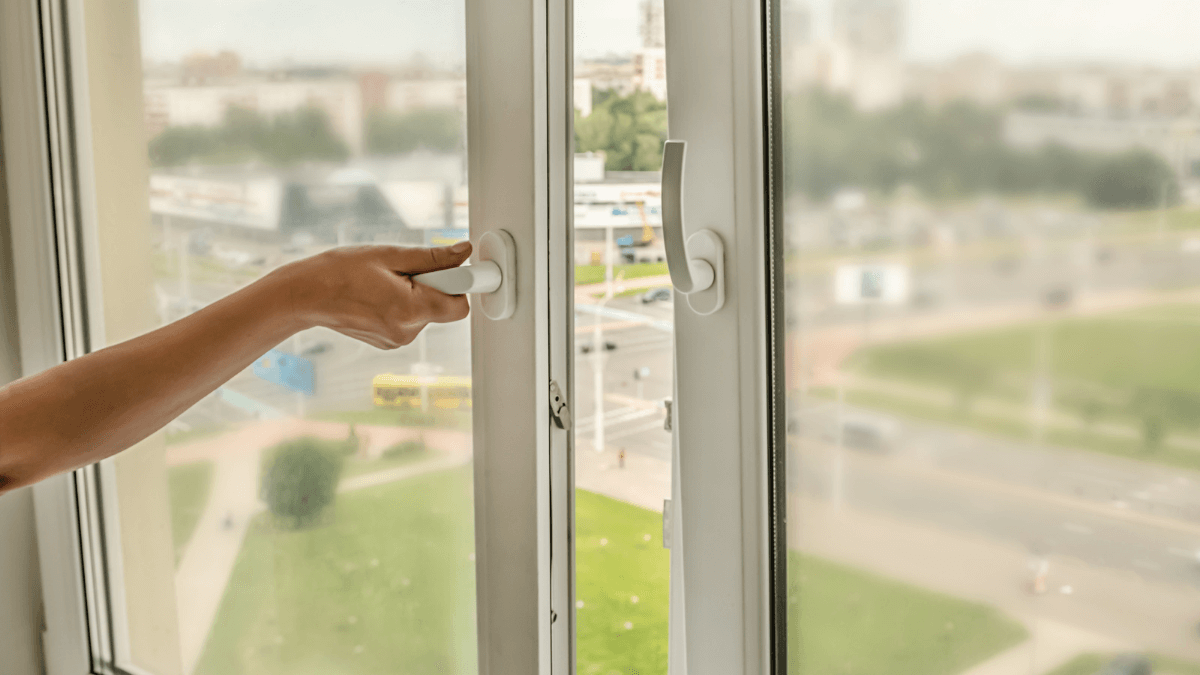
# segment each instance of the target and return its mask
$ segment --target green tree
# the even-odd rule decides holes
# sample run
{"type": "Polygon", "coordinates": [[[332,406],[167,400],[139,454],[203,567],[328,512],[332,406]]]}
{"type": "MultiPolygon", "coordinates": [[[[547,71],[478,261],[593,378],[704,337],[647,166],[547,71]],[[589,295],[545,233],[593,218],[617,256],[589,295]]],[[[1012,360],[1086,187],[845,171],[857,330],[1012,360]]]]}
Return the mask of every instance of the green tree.
{"type": "Polygon", "coordinates": [[[310,107],[279,114],[272,121],[263,154],[275,164],[286,165],[306,160],[342,161],[349,156],[349,151],[345,144],[334,134],[327,115],[322,110],[310,107]]]}
{"type": "Polygon", "coordinates": [[[154,166],[174,166],[186,163],[194,157],[212,154],[220,145],[219,139],[212,129],[198,126],[183,126],[167,128],[149,142],[149,157],[154,166]]]}
{"type": "Polygon", "coordinates": [[[595,95],[592,113],[586,119],[576,112],[575,123],[576,151],[581,152],[605,152],[605,168],[612,171],[656,171],[661,169],[663,144],[667,138],[666,104],[644,90],[622,97],[610,91],[595,95]]]}
{"type": "Polygon", "coordinates": [[[311,524],[334,500],[342,466],[341,458],[316,437],[305,437],[281,444],[272,455],[265,472],[264,497],[271,511],[278,519],[298,527],[311,524]]]}
{"type": "Polygon", "coordinates": [[[1085,195],[1090,204],[1097,207],[1125,209],[1148,208],[1175,203],[1178,197],[1178,188],[1173,170],[1160,157],[1146,150],[1135,149],[1103,159],[1099,162],[1087,183],[1085,195]]]}
{"type": "MultiPolygon", "coordinates": [[[[1159,158],[1143,149],[1114,155],[1076,150],[1053,144],[1030,150],[1010,147],[1003,138],[1005,108],[983,106],[963,100],[935,108],[914,100],[889,109],[860,111],[847,96],[816,88],[791,94],[784,106],[785,176],[791,191],[824,201],[841,188],[861,188],[888,194],[901,184],[911,184],[930,197],[953,198],[984,192],[1008,194],[1075,193],[1101,208],[1144,208],[1158,205],[1164,195],[1173,203],[1179,192],[1170,168],[1159,158]]],[[[1045,101],[1022,101],[1017,106],[1044,105],[1045,101]]]]}
{"type": "Polygon", "coordinates": [[[350,151],[334,132],[326,112],[310,107],[280,114],[269,120],[257,112],[234,106],[227,109],[221,124],[215,127],[188,126],[167,128],[149,142],[149,157],[155,166],[172,166],[190,163],[225,164],[255,159],[277,165],[286,165],[309,160],[341,161],[348,157],[350,151]]]}
{"type": "Polygon", "coordinates": [[[407,153],[421,148],[446,152],[460,148],[462,143],[462,116],[457,110],[419,110],[400,114],[384,112],[373,113],[367,120],[365,144],[368,152],[381,155],[407,153]]]}

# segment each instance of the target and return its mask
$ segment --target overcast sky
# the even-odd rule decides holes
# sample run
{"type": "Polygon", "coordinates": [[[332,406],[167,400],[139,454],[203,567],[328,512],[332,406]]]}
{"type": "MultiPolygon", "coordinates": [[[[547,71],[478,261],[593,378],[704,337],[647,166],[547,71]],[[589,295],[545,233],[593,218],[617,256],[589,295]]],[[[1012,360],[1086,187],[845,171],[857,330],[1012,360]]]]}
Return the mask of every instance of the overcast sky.
{"type": "MultiPolygon", "coordinates": [[[[153,60],[175,60],[190,52],[229,49],[239,52],[249,63],[262,65],[290,61],[304,63],[395,63],[418,51],[445,65],[461,63],[464,50],[464,14],[462,0],[141,0],[144,56],[153,60]]],[[[989,51],[1011,62],[1109,61],[1200,67],[1200,0],[909,0],[906,29],[906,53],[913,60],[940,60],[970,51],[989,51]]],[[[639,45],[639,0],[576,0],[576,52],[581,58],[627,53],[639,45]]],[[[827,26],[829,0],[810,0],[821,25],[827,26]]]]}

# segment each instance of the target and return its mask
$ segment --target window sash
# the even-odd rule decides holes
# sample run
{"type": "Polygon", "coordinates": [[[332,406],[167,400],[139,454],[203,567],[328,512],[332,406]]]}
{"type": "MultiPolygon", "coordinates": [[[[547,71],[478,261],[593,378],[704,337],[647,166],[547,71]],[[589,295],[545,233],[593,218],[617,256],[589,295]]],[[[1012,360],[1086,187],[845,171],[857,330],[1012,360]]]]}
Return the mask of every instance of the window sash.
{"type": "MultiPolygon", "coordinates": [[[[573,481],[570,434],[550,428],[549,380],[571,391],[571,168],[570,3],[564,0],[514,6],[467,0],[468,113],[472,240],[490,229],[506,228],[518,241],[517,315],[499,323],[472,313],[473,386],[480,405],[475,407],[477,583],[481,672],[570,673],[573,668],[573,481]]],[[[12,194],[22,348],[27,375],[103,346],[104,333],[92,137],[93,104],[86,87],[88,71],[130,65],[90,61],[85,38],[85,9],[111,23],[135,18],[136,2],[103,7],[95,0],[29,0],[0,7],[5,126],[14,142],[5,150],[11,165],[34,169],[16,179],[12,194]]],[[[43,482],[35,488],[46,617],[47,672],[51,675],[78,675],[95,672],[138,672],[129,664],[128,612],[124,606],[114,470],[108,462],[43,482]]],[[[99,52],[112,31],[88,34],[99,52]]]]}
{"type": "Polygon", "coordinates": [[[726,295],[724,308],[709,316],[699,316],[682,300],[675,304],[676,393],[674,409],[676,483],[672,503],[672,634],[672,673],[707,674],[785,672],[783,599],[787,584],[781,573],[787,551],[778,486],[783,474],[782,424],[772,406],[783,400],[772,394],[778,369],[777,304],[779,292],[778,250],[769,247],[780,235],[768,203],[771,170],[766,116],[771,71],[771,0],[707,0],[702,4],[665,0],[670,138],[687,141],[683,212],[685,235],[708,227],[721,237],[725,245],[726,295]]]}

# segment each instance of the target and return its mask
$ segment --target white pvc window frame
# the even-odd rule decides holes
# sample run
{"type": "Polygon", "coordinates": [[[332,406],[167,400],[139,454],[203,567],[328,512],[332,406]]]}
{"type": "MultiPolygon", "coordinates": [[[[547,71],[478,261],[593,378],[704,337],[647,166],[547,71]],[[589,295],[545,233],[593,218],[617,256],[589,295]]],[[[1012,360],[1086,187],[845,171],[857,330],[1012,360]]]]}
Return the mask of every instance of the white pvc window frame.
{"type": "MultiPolygon", "coordinates": [[[[779,357],[775,313],[778,227],[767,200],[772,175],[771,134],[771,4],[753,0],[666,1],[670,136],[689,142],[685,204],[692,228],[712,228],[726,241],[727,307],[703,318],[676,303],[675,449],[672,530],[671,673],[782,673],[782,514],[777,507],[781,447],[773,375],[779,357]]],[[[573,673],[574,669],[573,438],[549,420],[549,382],[572,392],[572,204],[571,5],[569,0],[517,3],[466,0],[472,239],[491,229],[507,229],[518,242],[517,313],[505,322],[472,315],[474,378],[481,405],[475,405],[477,605],[480,673],[573,673]]],[[[102,345],[95,214],[82,11],[90,0],[17,0],[0,4],[0,70],[23,368],[28,375],[102,345]]],[[[123,656],[121,591],[96,579],[121,577],[108,568],[121,564],[104,540],[120,537],[104,470],[91,468],[47,481],[35,489],[46,619],[45,648],[48,675],[137,671],[115,668],[123,656]]],[[[134,3],[105,6],[109,12],[136,11],[134,3]]]]}
{"type": "Polygon", "coordinates": [[[675,303],[674,477],[672,505],[671,674],[786,673],[786,549],[782,483],[784,453],[779,389],[781,297],[778,237],[780,226],[771,187],[779,175],[774,92],[777,80],[777,3],[773,0],[665,0],[669,137],[687,142],[683,204],[685,236],[704,228],[715,231],[725,244],[725,307],[708,316],[700,316],[682,299],[675,303]]]}
{"type": "MultiPolygon", "coordinates": [[[[511,4],[466,0],[471,239],[493,229],[506,229],[517,241],[517,309],[513,318],[493,322],[475,311],[471,318],[475,391],[474,424],[478,640],[480,673],[572,673],[574,666],[573,436],[552,426],[549,411],[550,380],[572,391],[572,193],[571,17],[569,0],[511,4]]],[[[29,375],[103,346],[92,147],[83,12],[100,7],[94,0],[15,0],[0,4],[0,69],[23,372],[29,375]]],[[[120,536],[111,473],[103,463],[39,483],[34,489],[45,614],[44,650],[48,675],[126,674],[151,675],[130,664],[117,541],[120,536]]],[[[105,13],[136,13],[136,3],[104,4],[105,13]]]]}

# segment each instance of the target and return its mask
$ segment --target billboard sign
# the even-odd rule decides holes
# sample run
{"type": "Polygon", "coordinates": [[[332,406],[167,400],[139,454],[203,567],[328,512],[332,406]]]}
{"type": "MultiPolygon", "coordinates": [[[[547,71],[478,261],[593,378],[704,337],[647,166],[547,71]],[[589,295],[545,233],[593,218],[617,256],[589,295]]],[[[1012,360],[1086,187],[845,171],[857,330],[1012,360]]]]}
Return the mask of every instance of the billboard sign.
{"type": "Polygon", "coordinates": [[[842,265],[837,268],[835,274],[835,301],[839,304],[902,304],[908,301],[910,287],[909,271],[906,266],[898,264],[868,264],[864,265],[842,265]]]}
{"type": "Polygon", "coordinates": [[[284,387],[292,391],[301,392],[311,397],[314,393],[314,386],[315,380],[313,364],[307,359],[272,348],[268,353],[253,363],[253,373],[260,378],[284,387]]]}

